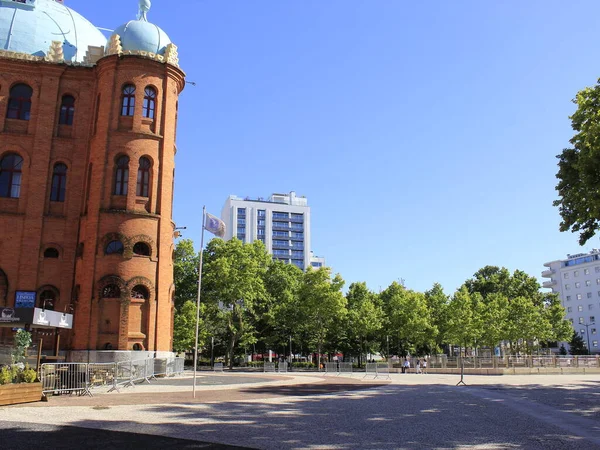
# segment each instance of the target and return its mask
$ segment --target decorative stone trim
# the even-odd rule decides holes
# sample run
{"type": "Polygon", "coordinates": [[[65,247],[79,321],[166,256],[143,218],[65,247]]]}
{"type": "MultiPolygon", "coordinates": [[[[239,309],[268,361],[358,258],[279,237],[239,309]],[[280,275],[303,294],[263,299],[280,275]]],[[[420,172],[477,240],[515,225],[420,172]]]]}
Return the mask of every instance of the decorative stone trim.
{"type": "Polygon", "coordinates": [[[44,59],[48,62],[60,63],[64,63],[65,59],[64,60],[63,43],[60,41],[52,41],[52,42],[46,57],[44,59]]]}

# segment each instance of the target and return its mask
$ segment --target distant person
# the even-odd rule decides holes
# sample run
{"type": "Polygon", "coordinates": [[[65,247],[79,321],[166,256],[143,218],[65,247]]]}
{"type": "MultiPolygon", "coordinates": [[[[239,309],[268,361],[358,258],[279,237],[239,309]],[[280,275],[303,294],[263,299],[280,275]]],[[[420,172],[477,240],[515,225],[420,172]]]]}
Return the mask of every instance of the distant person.
{"type": "Polygon", "coordinates": [[[419,360],[417,360],[416,364],[415,368],[416,366],[416,372],[417,374],[421,374],[422,373],[421,370],[421,361],[419,360]]]}
{"type": "Polygon", "coordinates": [[[403,373],[409,373],[410,365],[410,363],[408,359],[405,359],[404,363],[403,364],[403,373]]]}
{"type": "Polygon", "coordinates": [[[422,366],[423,368],[423,374],[427,374],[427,360],[425,359],[424,358],[422,366]]]}

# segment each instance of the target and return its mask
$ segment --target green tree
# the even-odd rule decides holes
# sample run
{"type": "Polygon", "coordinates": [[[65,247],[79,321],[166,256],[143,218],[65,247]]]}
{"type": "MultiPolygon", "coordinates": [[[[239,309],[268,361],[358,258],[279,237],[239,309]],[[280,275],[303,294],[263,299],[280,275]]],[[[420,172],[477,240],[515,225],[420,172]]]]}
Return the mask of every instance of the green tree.
{"type": "MultiPolygon", "coordinates": [[[[192,301],[186,301],[180,309],[175,311],[173,339],[173,350],[176,352],[182,352],[188,350],[193,349],[195,345],[196,307],[196,303],[192,301]]],[[[203,320],[206,306],[202,304],[200,313],[199,330],[198,349],[202,348],[205,344],[207,336],[207,331],[203,320]]]]}
{"type": "Polygon", "coordinates": [[[449,342],[447,341],[449,327],[447,309],[448,311],[449,299],[448,297],[444,292],[442,287],[439,283],[435,283],[431,289],[425,292],[425,298],[430,314],[430,322],[432,326],[436,328],[437,332],[434,339],[435,345],[435,351],[439,351],[444,343],[449,342]]]}
{"type": "Polygon", "coordinates": [[[418,348],[426,348],[434,342],[437,329],[430,323],[430,313],[424,294],[407,289],[395,281],[380,294],[384,307],[390,332],[396,338],[400,354],[415,353],[418,348]]]}
{"type": "Polygon", "coordinates": [[[351,283],[346,295],[348,314],[344,323],[345,331],[344,352],[351,355],[359,355],[359,365],[362,359],[361,355],[379,350],[377,341],[378,333],[383,328],[383,311],[377,299],[377,295],[369,290],[365,282],[351,283]]]}
{"type": "Polygon", "coordinates": [[[471,295],[464,285],[455,293],[450,302],[448,309],[448,316],[449,328],[448,337],[451,342],[463,346],[464,348],[476,346],[480,339],[481,335],[481,317],[478,315],[481,310],[481,295],[476,292],[471,295]]]}
{"type": "Polygon", "coordinates": [[[500,293],[490,293],[487,297],[485,302],[478,302],[479,308],[478,314],[480,318],[481,327],[479,339],[482,345],[487,346],[491,349],[492,354],[495,346],[499,344],[501,340],[506,340],[509,314],[509,303],[507,297],[500,293]]]}
{"type": "Polygon", "coordinates": [[[549,341],[566,341],[571,335],[573,329],[569,321],[565,319],[565,310],[561,303],[559,296],[555,293],[546,294],[544,311],[544,315],[549,324],[549,328],[543,339],[549,341]]]}
{"type": "Polygon", "coordinates": [[[174,273],[175,295],[175,305],[177,310],[180,310],[187,301],[191,301],[196,302],[197,297],[198,283],[199,255],[194,249],[193,241],[189,239],[183,239],[177,243],[174,253],[174,273]]]}
{"type": "Polygon", "coordinates": [[[569,343],[570,348],[569,349],[569,353],[572,355],[588,355],[589,353],[588,349],[582,337],[575,331],[574,331],[572,335],[571,339],[569,343]]]}
{"type": "Polygon", "coordinates": [[[509,319],[507,329],[507,339],[511,341],[511,348],[520,352],[525,344],[525,352],[530,353],[535,342],[546,337],[550,326],[546,317],[542,314],[542,310],[534,304],[530,298],[522,297],[518,297],[511,300],[509,304],[509,319]]]}
{"type": "Polygon", "coordinates": [[[331,329],[335,327],[336,323],[344,320],[346,313],[346,299],[341,291],[345,283],[339,274],[332,278],[329,267],[316,270],[309,268],[303,277],[299,292],[299,305],[300,319],[313,347],[321,355],[326,343],[326,339],[331,329]]]}
{"type": "Polygon", "coordinates": [[[279,261],[273,261],[265,273],[264,280],[267,296],[257,312],[259,319],[257,327],[260,336],[270,348],[287,348],[290,336],[297,344],[302,337],[303,326],[300,322],[299,291],[302,282],[303,272],[297,266],[279,261]]]}
{"type": "Polygon", "coordinates": [[[203,302],[211,303],[208,307],[212,320],[225,324],[227,344],[226,361],[232,369],[236,349],[238,345],[243,348],[256,342],[255,324],[260,304],[266,299],[266,293],[264,283],[264,275],[271,261],[271,257],[267,253],[262,242],[258,241],[249,244],[245,244],[236,239],[225,241],[218,239],[212,239],[208,244],[204,253],[202,292],[203,302]]]}
{"type": "Polygon", "coordinates": [[[586,88],[578,92],[573,102],[577,105],[577,111],[570,117],[572,129],[576,132],[570,140],[571,147],[564,149],[561,154],[557,156],[559,160],[557,177],[559,181],[556,187],[560,199],[554,201],[554,206],[558,206],[562,221],[560,225],[560,231],[570,231],[579,233],[579,244],[583,245],[598,232],[600,216],[600,160],[600,116],[598,112],[600,108],[600,79],[595,86],[586,88]]]}

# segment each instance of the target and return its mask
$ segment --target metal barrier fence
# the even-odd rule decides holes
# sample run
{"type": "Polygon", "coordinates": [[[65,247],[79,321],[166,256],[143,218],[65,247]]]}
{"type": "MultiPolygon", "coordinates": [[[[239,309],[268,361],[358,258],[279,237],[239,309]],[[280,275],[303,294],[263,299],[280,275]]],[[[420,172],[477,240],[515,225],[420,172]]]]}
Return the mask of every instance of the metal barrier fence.
{"type": "Polygon", "coordinates": [[[275,363],[271,362],[265,362],[264,365],[264,372],[270,372],[275,373],[276,371],[275,363]]]}
{"type": "Polygon", "coordinates": [[[278,373],[287,373],[288,369],[288,362],[280,362],[278,365],[278,373]]]}
{"type": "Polygon", "coordinates": [[[86,394],[91,396],[87,364],[75,363],[61,363],[59,364],[42,364],[40,371],[40,379],[42,383],[42,388],[44,393],[53,393],[53,392],[86,394]]]}
{"type": "Polygon", "coordinates": [[[352,376],[353,370],[353,368],[352,363],[348,362],[339,362],[339,364],[338,375],[342,375],[346,374],[347,375],[352,376]]]}
{"type": "MultiPolygon", "coordinates": [[[[554,356],[550,355],[538,356],[472,357],[448,357],[444,355],[425,358],[428,364],[428,368],[460,368],[462,360],[466,369],[493,368],[567,368],[600,367],[599,355],[587,356],[554,356]]],[[[414,358],[411,362],[411,366],[414,366],[414,358]]]]}
{"type": "Polygon", "coordinates": [[[385,378],[390,379],[390,366],[386,363],[367,363],[365,369],[365,375],[362,377],[364,378],[368,376],[374,376],[374,378],[385,378]]]}
{"type": "Polygon", "coordinates": [[[336,375],[338,374],[338,363],[336,362],[325,362],[325,374],[330,374],[332,373],[336,375]]]}
{"type": "Polygon", "coordinates": [[[52,394],[75,393],[81,395],[92,395],[91,390],[103,387],[118,391],[120,387],[133,386],[137,383],[145,381],[149,383],[151,379],[155,379],[157,375],[170,376],[184,372],[184,358],[167,358],[159,359],[149,358],[142,360],[121,362],[115,363],[46,363],[41,365],[39,376],[44,394],[52,394]]]}

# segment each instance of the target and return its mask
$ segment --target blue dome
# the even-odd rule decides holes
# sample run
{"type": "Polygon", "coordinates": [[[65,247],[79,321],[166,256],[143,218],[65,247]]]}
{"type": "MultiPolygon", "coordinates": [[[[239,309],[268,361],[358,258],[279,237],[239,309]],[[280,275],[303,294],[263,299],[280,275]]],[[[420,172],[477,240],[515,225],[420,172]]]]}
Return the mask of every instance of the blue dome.
{"type": "Polygon", "coordinates": [[[171,43],[170,39],[162,29],[155,25],[144,20],[133,20],[115,29],[114,33],[120,37],[122,47],[123,51],[144,51],[164,55],[166,46],[171,43]]]}
{"type": "Polygon", "coordinates": [[[0,1],[0,50],[18,52],[42,57],[46,56],[53,41],[62,41],[65,61],[70,62],[83,62],[88,46],[106,46],[107,41],[103,34],[92,24],[76,12],[54,0],[26,0],[26,3],[0,1]]]}

